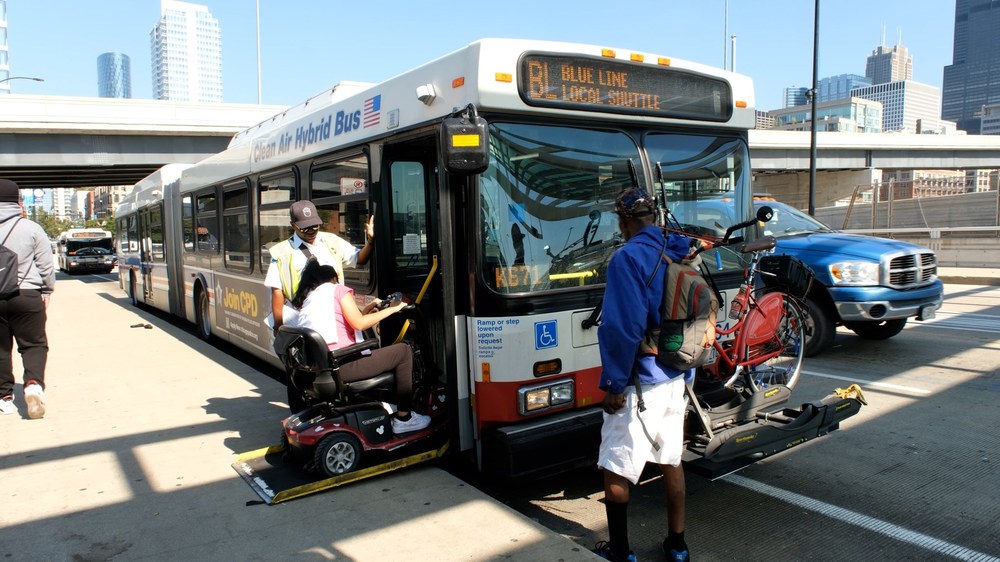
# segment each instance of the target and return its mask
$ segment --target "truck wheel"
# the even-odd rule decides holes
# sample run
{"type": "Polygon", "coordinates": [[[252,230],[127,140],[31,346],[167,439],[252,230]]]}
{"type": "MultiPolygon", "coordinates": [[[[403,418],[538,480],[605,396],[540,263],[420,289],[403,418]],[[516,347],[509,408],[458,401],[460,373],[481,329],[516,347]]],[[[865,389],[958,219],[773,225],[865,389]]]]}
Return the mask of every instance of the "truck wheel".
{"type": "Polygon", "coordinates": [[[908,320],[904,318],[902,319],[897,319],[869,322],[857,322],[845,323],[845,326],[864,339],[875,340],[883,340],[888,339],[896,335],[902,330],[908,320]]]}
{"type": "Polygon", "coordinates": [[[810,357],[818,355],[831,347],[834,340],[836,327],[825,310],[816,302],[812,299],[804,299],[806,315],[806,333],[805,356],[810,357]]]}
{"type": "Polygon", "coordinates": [[[353,471],[359,466],[362,452],[360,444],[355,437],[347,433],[335,432],[322,439],[318,445],[314,456],[315,464],[318,470],[330,478],[353,471]]]}

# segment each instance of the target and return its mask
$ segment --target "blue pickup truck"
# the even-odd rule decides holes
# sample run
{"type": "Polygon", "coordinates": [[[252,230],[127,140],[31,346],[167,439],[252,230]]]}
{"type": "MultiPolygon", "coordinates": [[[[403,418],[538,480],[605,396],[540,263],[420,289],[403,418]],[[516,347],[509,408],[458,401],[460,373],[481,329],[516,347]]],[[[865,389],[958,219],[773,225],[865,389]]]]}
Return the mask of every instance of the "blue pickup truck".
{"type": "Polygon", "coordinates": [[[943,283],[938,279],[936,254],[928,248],[896,240],[838,232],[800,211],[781,202],[761,200],[754,202],[756,206],[768,205],[774,210],[774,218],[763,226],[764,233],[774,236],[777,241],[775,253],[794,256],[812,269],[815,279],[805,299],[808,315],[806,355],[811,356],[821,353],[833,344],[836,327],[841,324],[865,339],[888,339],[900,333],[909,318],[920,320],[933,318],[943,299],[943,283]]]}

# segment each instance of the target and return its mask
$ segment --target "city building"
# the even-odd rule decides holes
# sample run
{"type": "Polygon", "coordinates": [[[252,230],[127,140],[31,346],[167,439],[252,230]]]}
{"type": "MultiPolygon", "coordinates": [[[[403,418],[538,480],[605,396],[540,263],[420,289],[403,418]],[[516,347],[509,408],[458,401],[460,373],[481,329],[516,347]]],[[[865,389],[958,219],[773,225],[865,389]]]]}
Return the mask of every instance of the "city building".
{"type": "Polygon", "coordinates": [[[8,38],[7,15],[7,0],[0,0],[0,94],[10,94],[10,77],[9,54],[7,39],[8,38]]]}
{"type": "Polygon", "coordinates": [[[954,27],[952,64],[945,66],[943,76],[941,118],[957,122],[957,128],[972,134],[980,134],[982,107],[1000,99],[1000,41],[996,41],[1000,33],[1000,3],[989,0],[956,0],[954,27]]]}
{"type": "Polygon", "coordinates": [[[114,217],[118,205],[132,186],[104,186],[93,189],[93,206],[94,218],[101,219],[110,218],[114,217]]]}
{"type": "Polygon", "coordinates": [[[810,88],[802,87],[784,88],[784,108],[793,107],[809,103],[808,94],[810,88]]]}
{"type": "MultiPolygon", "coordinates": [[[[817,131],[850,132],[882,132],[882,103],[857,97],[848,98],[817,103],[816,107],[817,131]]],[[[780,130],[811,131],[811,122],[812,116],[811,105],[802,105],[768,112],[774,120],[773,128],[780,130]]]]}
{"type": "Polygon", "coordinates": [[[759,110],[755,110],[755,124],[757,129],[769,129],[774,128],[776,121],[772,114],[770,112],[759,110]]]}
{"type": "Polygon", "coordinates": [[[865,75],[872,85],[908,80],[912,80],[912,58],[909,54],[907,48],[898,44],[890,49],[880,44],[867,59],[865,75]]]}
{"type": "Polygon", "coordinates": [[[851,91],[855,88],[872,85],[872,81],[868,78],[854,74],[842,74],[837,76],[827,77],[819,80],[817,84],[817,101],[820,103],[830,101],[839,100],[851,97],[851,91]]]}
{"type": "Polygon", "coordinates": [[[98,96],[104,98],[131,98],[130,67],[130,59],[126,54],[115,52],[108,52],[100,55],[97,60],[98,80],[98,96]]]}
{"type": "Polygon", "coordinates": [[[153,99],[195,102],[223,102],[223,91],[221,47],[221,32],[218,22],[205,6],[172,0],[161,0],[161,18],[151,32],[153,99]]]}
{"type": "Polygon", "coordinates": [[[982,107],[981,115],[980,133],[986,135],[1000,135],[1000,104],[989,104],[982,107]]]}
{"type": "Polygon", "coordinates": [[[856,88],[850,92],[852,96],[882,102],[882,132],[894,132],[898,131],[916,133],[918,120],[925,119],[939,119],[940,95],[937,87],[909,80],[903,80],[856,88]]]}

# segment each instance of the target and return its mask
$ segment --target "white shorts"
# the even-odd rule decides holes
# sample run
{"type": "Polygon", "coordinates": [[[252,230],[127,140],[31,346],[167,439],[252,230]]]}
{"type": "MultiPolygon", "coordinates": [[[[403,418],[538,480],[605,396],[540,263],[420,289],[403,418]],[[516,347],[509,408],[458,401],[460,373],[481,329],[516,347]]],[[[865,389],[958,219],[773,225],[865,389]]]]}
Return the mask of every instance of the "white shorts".
{"type": "Polygon", "coordinates": [[[625,393],[625,406],[614,414],[604,413],[598,462],[598,466],[626,478],[634,484],[638,482],[647,460],[659,464],[678,465],[681,461],[683,442],[683,424],[686,407],[684,377],[676,377],[670,381],[650,386],[642,385],[642,395],[646,409],[639,414],[634,386],[627,387],[625,393]],[[651,440],[659,445],[659,450],[655,450],[651,440]]]}

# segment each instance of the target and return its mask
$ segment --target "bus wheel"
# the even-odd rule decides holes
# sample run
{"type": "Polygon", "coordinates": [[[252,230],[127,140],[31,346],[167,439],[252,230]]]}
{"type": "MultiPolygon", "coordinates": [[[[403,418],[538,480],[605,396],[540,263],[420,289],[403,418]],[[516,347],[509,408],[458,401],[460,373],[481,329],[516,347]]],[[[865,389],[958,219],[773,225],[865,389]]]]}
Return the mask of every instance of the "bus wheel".
{"type": "Polygon", "coordinates": [[[134,273],[130,274],[129,287],[129,296],[132,306],[139,307],[139,301],[137,297],[137,282],[134,273]]]}
{"type": "Polygon", "coordinates": [[[209,304],[207,293],[203,288],[197,292],[196,319],[196,326],[199,338],[203,340],[208,341],[211,337],[211,330],[209,304]]]}

